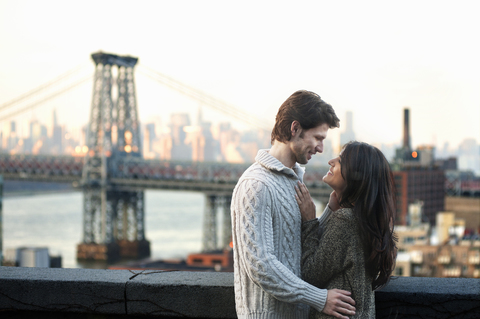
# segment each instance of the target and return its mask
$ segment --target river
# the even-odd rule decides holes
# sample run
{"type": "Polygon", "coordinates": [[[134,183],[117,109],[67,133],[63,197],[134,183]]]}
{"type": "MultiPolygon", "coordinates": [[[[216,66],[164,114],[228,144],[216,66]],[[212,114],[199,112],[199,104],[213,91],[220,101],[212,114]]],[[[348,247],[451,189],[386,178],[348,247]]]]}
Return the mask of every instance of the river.
{"type": "MultiPolygon", "coordinates": [[[[63,192],[64,193],[34,195],[14,197],[7,197],[3,199],[3,247],[4,251],[26,246],[31,247],[45,247],[49,248],[50,255],[61,255],[63,268],[80,268],[86,265],[77,263],[76,256],[76,245],[81,242],[83,229],[82,220],[83,194],[79,192],[63,192]]],[[[201,251],[204,201],[204,194],[195,192],[147,190],[145,194],[145,216],[146,238],[151,244],[151,257],[155,259],[178,258],[185,258],[187,254],[201,251]]]]}

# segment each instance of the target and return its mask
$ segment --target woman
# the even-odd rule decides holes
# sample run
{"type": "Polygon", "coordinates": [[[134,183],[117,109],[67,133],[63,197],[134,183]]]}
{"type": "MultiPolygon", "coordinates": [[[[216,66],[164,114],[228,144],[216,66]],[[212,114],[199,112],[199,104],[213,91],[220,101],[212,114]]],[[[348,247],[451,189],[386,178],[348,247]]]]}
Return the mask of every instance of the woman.
{"type": "MultiPolygon", "coordinates": [[[[395,210],[395,191],[393,179],[389,164],[382,153],[377,148],[365,143],[351,142],[346,144],[338,157],[329,161],[330,169],[323,179],[333,190],[330,196],[329,202],[320,220],[315,218],[315,207],[304,184],[298,185],[296,198],[302,215],[302,271],[303,279],[315,286],[326,289],[342,289],[351,291],[356,309],[354,318],[375,318],[375,307],[374,290],[384,286],[388,281],[394,268],[396,255],[396,240],[393,233],[395,210]]],[[[309,318],[328,318],[330,317],[311,308],[309,318]]]]}

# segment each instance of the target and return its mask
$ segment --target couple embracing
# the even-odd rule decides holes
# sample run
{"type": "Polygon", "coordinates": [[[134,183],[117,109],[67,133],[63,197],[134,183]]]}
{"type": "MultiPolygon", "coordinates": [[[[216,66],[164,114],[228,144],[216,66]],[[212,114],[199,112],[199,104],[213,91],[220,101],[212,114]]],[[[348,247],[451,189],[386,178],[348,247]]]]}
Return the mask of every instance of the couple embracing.
{"type": "Polygon", "coordinates": [[[323,152],[323,142],[327,137],[328,130],[339,126],[339,120],[331,106],[323,101],[316,93],[301,90],[291,95],[280,107],[272,133],[272,148],[258,151],[255,163],[246,170],[238,182],[233,193],[231,209],[234,252],[235,303],[238,318],[375,318],[374,291],[388,282],[395,264],[396,249],[393,227],[395,213],[394,186],[388,161],[378,149],[365,143],[351,142],[344,146],[339,156],[329,161],[330,169],[323,179],[333,190],[327,206],[320,218],[315,218],[315,206],[303,181],[304,170],[299,164],[307,164],[314,154],[323,152]]]}

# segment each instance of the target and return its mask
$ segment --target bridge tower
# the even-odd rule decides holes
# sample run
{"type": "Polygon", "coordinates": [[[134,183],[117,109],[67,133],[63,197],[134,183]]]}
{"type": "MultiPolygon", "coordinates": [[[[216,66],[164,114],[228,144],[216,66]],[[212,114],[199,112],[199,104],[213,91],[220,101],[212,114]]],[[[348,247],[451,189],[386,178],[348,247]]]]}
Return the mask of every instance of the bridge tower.
{"type": "Polygon", "coordinates": [[[144,214],[144,190],[138,190],[121,188],[110,179],[116,167],[116,161],[122,158],[142,157],[141,149],[141,142],[134,79],[134,68],[138,60],[134,57],[109,54],[98,52],[91,55],[95,65],[95,71],[90,118],[87,133],[87,141],[88,151],[84,159],[84,166],[82,174],[82,183],[84,195],[83,212],[83,242],[77,246],[77,258],[87,260],[113,260],[122,257],[142,258],[150,255],[150,243],[145,239],[144,214]]]}

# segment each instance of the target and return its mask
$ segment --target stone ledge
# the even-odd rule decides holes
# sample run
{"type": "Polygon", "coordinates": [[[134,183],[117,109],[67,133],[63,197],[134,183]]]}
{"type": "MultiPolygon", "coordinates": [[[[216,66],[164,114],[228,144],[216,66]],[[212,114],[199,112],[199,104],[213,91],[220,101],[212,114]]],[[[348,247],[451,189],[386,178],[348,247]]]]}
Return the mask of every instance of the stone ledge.
{"type": "Polygon", "coordinates": [[[415,277],[398,277],[391,280],[388,285],[381,290],[376,292],[376,310],[377,318],[447,318],[451,319],[456,318],[460,319],[467,318],[480,318],[480,279],[460,278],[437,278],[415,277]]]}
{"type": "MultiPolygon", "coordinates": [[[[100,315],[105,318],[115,317],[122,318],[153,317],[164,318],[184,317],[189,318],[236,318],[234,302],[233,273],[162,271],[139,271],[117,270],[31,268],[0,267],[0,312],[3,317],[15,318],[32,317],[53,318],[55,314],[62,318],[86,318],[92,315],[100,315]]],[[[392,280],[384,289],[376,292],[377,318],[480,318],[480,279],[460,279],[401,277],[392,280]]]]}
{"type": "Polygon", "coordinates": [[[215,318],[235,318],[233,283],[232,273],[148,271],[73,269],[31,268],[0,267],[0,312],[12,312],[17,311],[35,312],[39,311],[115,315],[135,315],[165,317],[215,318]]]}

